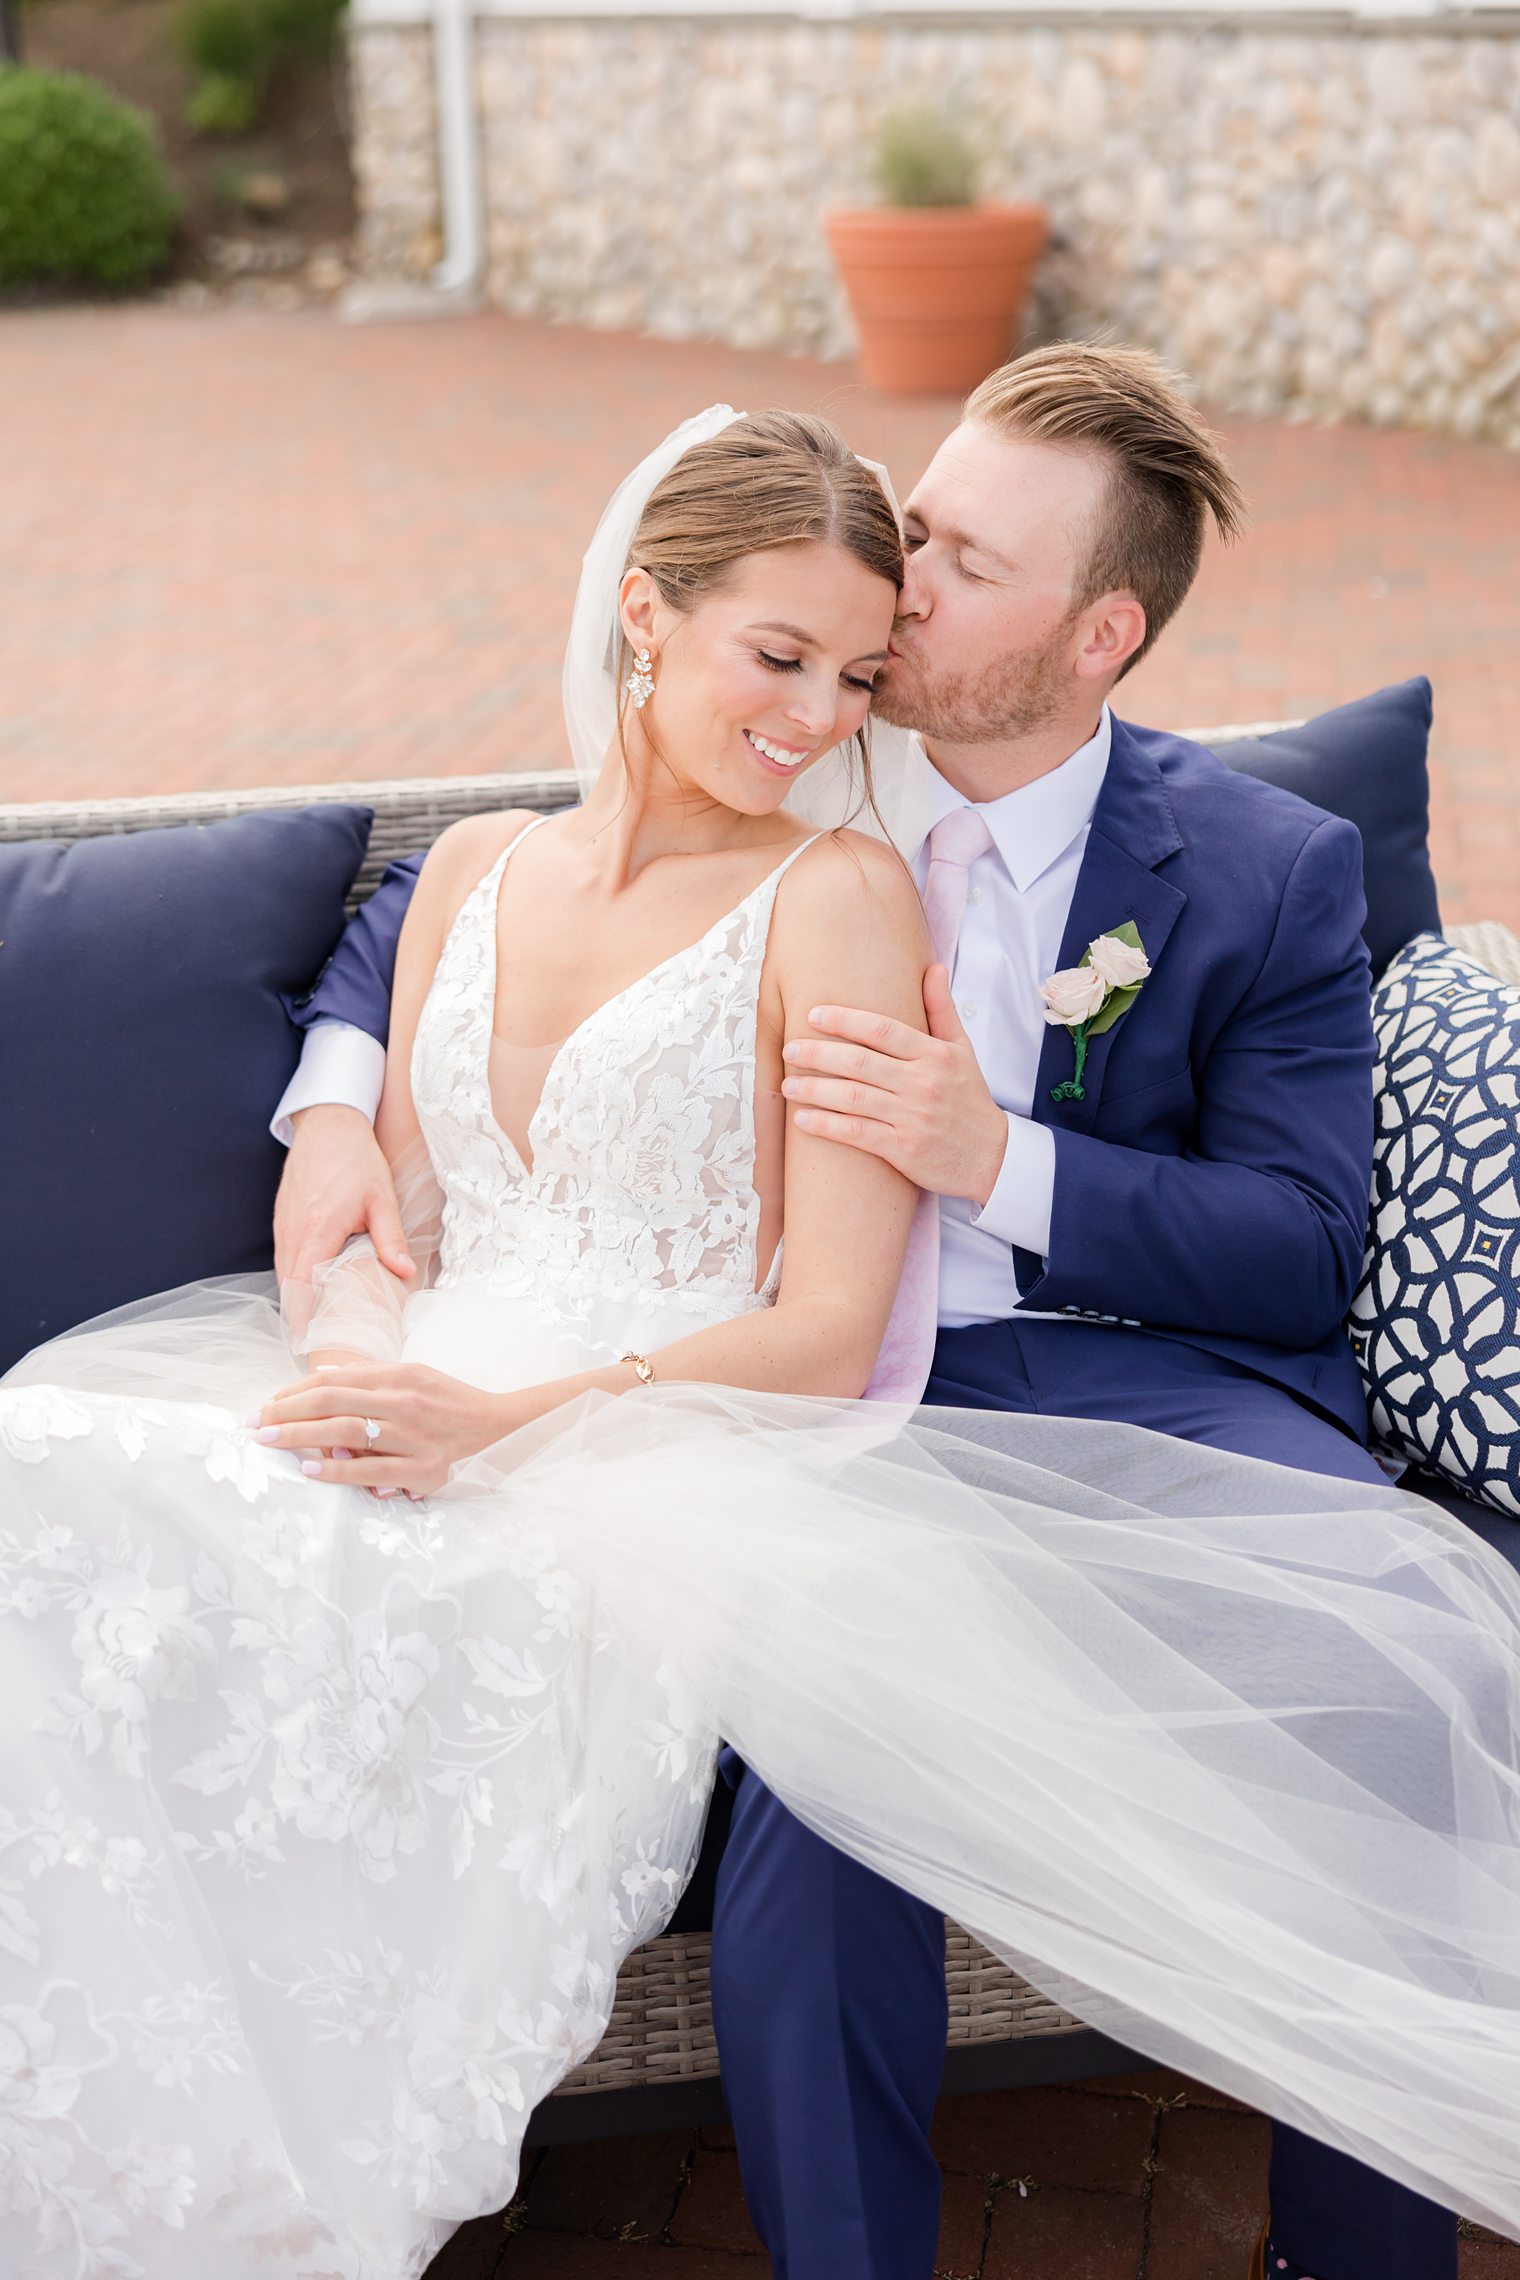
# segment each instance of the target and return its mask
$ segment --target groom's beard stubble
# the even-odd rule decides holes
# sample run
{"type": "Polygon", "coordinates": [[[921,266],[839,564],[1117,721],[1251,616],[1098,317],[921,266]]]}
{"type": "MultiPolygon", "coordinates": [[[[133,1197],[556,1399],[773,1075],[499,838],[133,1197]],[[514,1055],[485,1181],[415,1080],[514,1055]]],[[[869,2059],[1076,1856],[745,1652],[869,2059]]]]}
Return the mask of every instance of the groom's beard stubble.
{"type": "Polygon", "coordinates": [[[935,676],[901,632],[893,634],[899,650],[872,705],[872,714],[886,724],[914,730],[928,741],[970,745],[1011,742],[1045,727],[1065,711],[1070,695],[1067,650],[1071,626],[1067,623],[1041,648],[995,659],[979,672],[935,676]]]}

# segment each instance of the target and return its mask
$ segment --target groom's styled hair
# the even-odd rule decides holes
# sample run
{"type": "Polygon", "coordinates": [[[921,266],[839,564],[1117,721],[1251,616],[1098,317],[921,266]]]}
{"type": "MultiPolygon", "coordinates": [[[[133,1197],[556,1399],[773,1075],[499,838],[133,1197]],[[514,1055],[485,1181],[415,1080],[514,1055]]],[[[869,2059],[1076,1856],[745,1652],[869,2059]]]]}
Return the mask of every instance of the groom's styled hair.
{"type": "Polygon", "coordinates": [[[966,401],[963,417],[1000,433],[1101,456],[1110,468],[1110,483],[1073,585],[1072,610],[1079,612],[1105,593],[1128,589],[1140,602],[1146,614],[1146,639],[1118,676],[1138,665],[1184,600],[1198,572],[1209,514],[1226,542],[1238,537],[1245,524],[1245,500],[1218,439],[1187,402],[1180,378],[1146,350],[1061,342],[1021,357],[990,375],[966,401]]]}

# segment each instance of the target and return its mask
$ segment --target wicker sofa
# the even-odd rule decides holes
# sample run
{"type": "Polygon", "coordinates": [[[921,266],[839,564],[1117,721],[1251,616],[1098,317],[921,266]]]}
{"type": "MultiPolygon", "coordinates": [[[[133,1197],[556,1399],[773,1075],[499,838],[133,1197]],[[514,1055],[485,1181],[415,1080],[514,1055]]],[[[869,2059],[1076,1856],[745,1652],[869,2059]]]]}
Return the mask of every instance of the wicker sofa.
{"type": "MultiPolygon", "coordinates": [[[[669,1932],[632,1957],[621,1975],[611,2022],[602,2046],[537,2112],[529,2136],[538,2143],[695,2125],[723,2117],[708,1981],[709,1940],[704,1933],[669,1932]]],[[[250,790],[88,803],[45,803],[0,807],[0,841],[70,840],[168,826],[213,822],[248,812],[347,800],[373,809],[375,818],[366,859],[351,891],[354,906],[372,892],[387,862],[423,848],[459,817],[502,807],[563,808],[577,797],[569,772],[250,790]]],[[[944,2088],[949,2092],[1074,2079],[1150,2063],[1082,2024],[1074,2014],[1027,1985],[959,1927],[948,1927],[946,1961],[951,2016],[944,2088]]],[[[1505,980],[1520,983],[1520,942],[1501,925],[1484,922],[1450,932],[1469,952],[1505,980]]],[[[1210,744],[1265,732],[1255,726],[1205,732],[1210,744]]]]}

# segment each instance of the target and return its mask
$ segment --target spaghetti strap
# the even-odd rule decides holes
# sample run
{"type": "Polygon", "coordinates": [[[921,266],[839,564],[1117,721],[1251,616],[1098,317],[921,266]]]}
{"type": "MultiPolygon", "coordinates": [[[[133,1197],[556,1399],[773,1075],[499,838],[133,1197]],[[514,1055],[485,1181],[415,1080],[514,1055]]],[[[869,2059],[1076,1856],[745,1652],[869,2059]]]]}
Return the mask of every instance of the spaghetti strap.
{"type": "Polygon", "coordinates": [[[761,886],[778,885],[781,879],[797,860],[813,845],[830,834],[820,830],[811,834],[800,844],[761,882],[761,886]]]}
{"type": "Polygon", "coordinates": [[[515,851],[532,832],[536,828],[552,819],[549,814],[540,813],[532,816],[505,846],[492,870],[505,865],[515,851]]]}

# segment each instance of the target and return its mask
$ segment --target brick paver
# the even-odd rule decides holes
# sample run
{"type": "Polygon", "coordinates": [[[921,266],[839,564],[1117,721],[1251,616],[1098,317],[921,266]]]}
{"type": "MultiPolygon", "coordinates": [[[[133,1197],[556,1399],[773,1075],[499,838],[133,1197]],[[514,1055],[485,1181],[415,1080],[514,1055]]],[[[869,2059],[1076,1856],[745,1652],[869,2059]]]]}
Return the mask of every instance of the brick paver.
{"type": "Polygon", "coordinates": [[[1005,2191],[997,2197],[981,2280],[1134,2280],[1144,2253],[1144,2215],[1133,2199],[1110,2193],[1056,2187],[1023,2197],[1005,2191]]]}
{"type": "MultiPolygon", "coordinates": [[[[604,497],[638,451],[685,413],[713,399],[820,407],[907,483],[950,422],[953,406],[873,397],[842,366],[532,325],[500,316],[346,329],[322,313],[193,312],[148,306],[0,315],[0,800],[559,765],[558,660],[580,554],[604,497]]],[[[1182,725],[1303,713],[1419,670],[1437,683],[1436,857],[1450,917],[1494,914],[1520,924],[1520,801],[1509,742],[1520,707],[1520,462],[1494,449],[1432,437],[1232,420],[1224,423],[1254,508],[1254,530],[1233,556],[1212,555],[1185,613],[1123,691],[1135,718],[1182,725]]]]}
{"type": "Polygon", "coordinates": [[[736,2154],[733,2150],[698,2147],[670,2224],[671,2242],[683,2246],[713,2248],[739,2254],[758,2255],[763,2253],[744,2203],[736,2154]]]}
{"type": "Polygon", "coordinates": [[[586,2146],[547,2149],[537,2163],[526,2199],[526,2220],[534,2230],[594,2233],[606,2238],[657,2238],[672,2218],[692,2161],[690,2132],[610,2139],[586,2146]]]}
{"type": "Polygon", "coordinates": [[[487,2274],[500,2274],[500,2280],[604,2280],[615,2270],[621,2280],[757,2280],[762,2268],[760,2259],[714,2251],[632,2244],[618,2248],[615,2266],[604,2243],[572,2236],[525,2233],[510,2241],[495,2265],[481,2265],[478,2280],[487,2280],[487,2274]]]}
{"type": "Polygon", "coordinates": [[[1259,2115],[1183,2105],[1161,2113],[1150,2202],[1149,2250],[1165,2280],[1242,2280],[1264,2219],[1271,2128],[1259,2115]]]}
{"type": "Polygon", "coordinates": [[[949,2173],[965,2172],[987,2180],[1143,2194],[1152,2136],[1152,2114],[1144,2100],[1126,2096],[1082,2095],[1058,2087],[955,2097],[942,2101],[932,2141],[943,2170],[949,2173]]]}

